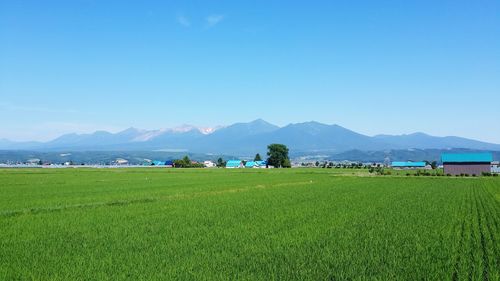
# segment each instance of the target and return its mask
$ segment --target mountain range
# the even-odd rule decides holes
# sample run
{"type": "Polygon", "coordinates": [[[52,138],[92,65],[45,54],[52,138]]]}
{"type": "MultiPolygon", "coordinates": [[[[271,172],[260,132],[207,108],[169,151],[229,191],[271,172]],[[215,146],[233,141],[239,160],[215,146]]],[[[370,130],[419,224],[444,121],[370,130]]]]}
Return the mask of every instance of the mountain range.
{"type": "Polygon", "coordinates": [[[352,150],[367,151],[381,151],[395,149],[453,149],[457,148],[479,150],[500,151],[500,144],[488,143],[470,139],[452,136],[444,137],[438,137],[420,133],[416,133],[405,135],[385,135],[369,136],[358,133],[338,125],[328,125],[313,121],[293,124],[281,127],[269,123],[261,119],[246,123],[236,123],[230,126],[213,128],[199,128],[192,126],[185,126],[173,129],[151,130],[144,130],[132,128],[116,133],[99,131],[89,134],[66,134],[47,142],[16,142],[0,139],[0,149],[5,150],[67,151],[160,151],[226,154],[245,156],[252,155],[258,152],[265,153],[267,145],[271,143],[282,143],[287,145],[292,153],[299,154],[324,153],[340,153],[352,150]]]}

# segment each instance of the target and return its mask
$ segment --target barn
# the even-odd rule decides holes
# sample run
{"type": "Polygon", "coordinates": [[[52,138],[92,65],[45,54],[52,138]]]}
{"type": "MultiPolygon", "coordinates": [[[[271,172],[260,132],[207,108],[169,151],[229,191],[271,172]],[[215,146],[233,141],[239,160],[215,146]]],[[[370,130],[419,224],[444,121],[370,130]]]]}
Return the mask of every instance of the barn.
{"type": "Polygon", "coordinates": [[[491,172],[491,163],[493,158],[491,153],[444,153],[441,157],[442,163],[443,161],[444,174],[457,175],[473,175],[480,176],[483,172],[487,173],[491,172]]]}

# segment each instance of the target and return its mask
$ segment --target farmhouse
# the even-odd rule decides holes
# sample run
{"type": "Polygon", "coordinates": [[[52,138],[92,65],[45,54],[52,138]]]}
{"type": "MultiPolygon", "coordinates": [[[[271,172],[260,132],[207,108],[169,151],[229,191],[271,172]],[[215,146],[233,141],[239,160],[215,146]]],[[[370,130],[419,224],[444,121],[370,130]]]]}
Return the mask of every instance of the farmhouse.
{"type": "Polygon", "coordinates": [[[487,173],[491,172],[492,153],[460,153],[456,154],[452,153],[445,153],[440,157],[443,163],[444,169],[444,174],[457,175],[465,174],[470,175],[475,175],[477,176],[483,173],[487,173]]]}
{"type": "Polygon", "coordinates": [[[226,168],[244,168],[243,162],[239,160],[228,160],[226,163],[226,168]]]}
{"type": "Polygon", "coordinates": [[[393,162],[391,163],[391,167],[395,169],[431,169],[431,166],[429,165],[425,162],[419,162],[408,161],[404,162],[393,162]]]}

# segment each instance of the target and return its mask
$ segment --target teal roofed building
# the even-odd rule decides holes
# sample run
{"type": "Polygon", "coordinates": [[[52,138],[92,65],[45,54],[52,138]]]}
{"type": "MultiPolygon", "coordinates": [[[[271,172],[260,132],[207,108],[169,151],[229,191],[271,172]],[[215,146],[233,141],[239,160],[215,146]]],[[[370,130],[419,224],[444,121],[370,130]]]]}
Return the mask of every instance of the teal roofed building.
{"type": "Polygon", "coordinates": [[[245,163],[245,168],[254,168],[256,165],[257,167],[257,165],[255,161],[249,161],[245,163]]]}
{"type": "Polygon", "coordinates": [[[245,168],[266,168],[267,164],[267,161],[249,161],[245,163],[245,168]]]}
{"type": "Polygon", "coordinates": [[[425,162],[420,162],[406,161],[400,162],[396,161],[391,163],[391,167],[397,169],[431,169],[431,166],[429,165],[425,162]]]}
{"type": "Polygon", "coordinates": [[[226,168],[244,168],[243,162],[239,160],[228,160],[226,163],[226,168]]]}
{"type": "Polygon", "coordinates": [[[490,153],[443,153],[441,156],[441,160],[443,163],[444,173],[451,175],[473,175],[478,176],[484,173],[491,173],[491,164],[493,160],[493,155],[490,153]]]}
{"type": "Polygon", "coordinates": [[[491,163],[493,161],[493,157],[491,153],[443,153],[441,157],[442,162],[445,163],[468,163],[487,162],[491,163]]]}

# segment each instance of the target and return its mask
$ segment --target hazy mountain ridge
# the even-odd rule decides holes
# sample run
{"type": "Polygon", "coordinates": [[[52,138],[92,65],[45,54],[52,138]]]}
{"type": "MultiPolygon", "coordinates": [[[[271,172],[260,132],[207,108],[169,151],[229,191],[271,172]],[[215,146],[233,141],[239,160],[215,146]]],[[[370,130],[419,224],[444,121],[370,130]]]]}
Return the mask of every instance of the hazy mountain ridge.
{"type": "Polygon", "coordinates": [[[381,151],[395,149],[448,149],[455,148],[500,151],[500,144],[489,143],[454,136],[442,137],[431,136],[424,133],[417,133],[405,135],[377,135],[372,137],[361,134],[337,125],[328,125],[313,121],[301,123],[290,124],[283,127],[276,126],[261,119],[246,123],[236,123],[230,126],[213,128],[200,128],[189,125],[170,129],[154,130],[144,130],[132,128],[116,133],[111,133],[104,131],[97,131],[91,134],[66,134],[46,143],[36,142],[14,142],[3,139],[0,140],[0,149],[9,150],[37,150],[46,151],[69,150],[75,151],[96,150],[123,151],[142,150],[180,150],[199,153],[211,153],[218,154],[222,153],[238,155],[249,155],[257,152],[264,153],[267,145],[271,143],[286,143],[291,150],[303,153],[312,152],[340,153],[353,150],[368,151],[381,151]]]}

